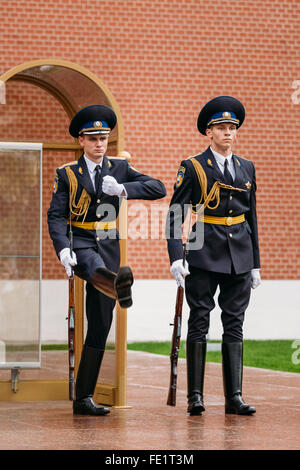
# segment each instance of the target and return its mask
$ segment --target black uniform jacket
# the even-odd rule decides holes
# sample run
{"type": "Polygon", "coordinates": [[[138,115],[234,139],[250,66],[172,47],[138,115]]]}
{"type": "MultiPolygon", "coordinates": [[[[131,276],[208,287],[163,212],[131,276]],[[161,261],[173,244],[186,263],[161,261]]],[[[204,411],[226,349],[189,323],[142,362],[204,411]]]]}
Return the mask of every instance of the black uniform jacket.
{"type": "MultiPolygon", "coordinates": [[[[75,202],[77,203],[84,188],[91,197],[90,204],[84,222],[94,222],[115,220],[118,215],[120,201],[118,196],[110,196],[102,192],[102,183],[96,195],[83,154],[78,160],[65,165],[57,170],[53,195],[50,207],[48,211],[48,221],[49,233],[54,245],[57,255],[62,249],[70,246],[68,235],[69,231],[68,223],[69,213],[69,181],[66,170],[69,165],[77,180],[78,184],[75,202]],[[110,205],[107,213],[108,204],[110,205]]],[[[118,183],[123,184],[127,192],[127,199],[138,199],[153,200],[162,198],[167,194],[163,182],[141,173],[132,168],[125,159],[109,158],[104,156],[102,165],[101,180],[107,175],[114,177],[118,183]]],[[[104,230],[102,235],[105,240],[101,240],[101,231],[89,230],[78,227],[73,227],[73,245],[74,249],[93,247],[106,247],[112,256],[118,258],[118,233],[115,229],[111,230],[104,230]],[[97,239],[100,235],[100,243],[97,239]]],[[[73,219],[78,222],[83,221],[83,216],[73,219]]],[[[112,268],[115,263],[107,262],[108,267],[112,268]]]]}
{"type": "MultiPolygon", "coordinates": [[[[236,174],[233,186],[246,190],[246,192],[241,192],[220,188],[220,204],[215,210],[205,209],[204,214],[217,217],[233,217],[245,214],[245,222],[229,226],[204,223],[204,241],[201,249],[188,251],[187,260],[190,265],[206,270],[222,273],[232,273],[232,264],[236,274],[247,272],[254,268],[260,268],[256,207],[256,185],[255,168],[252,162],[243,158],[233,155],[233,160],[236,174]]],[[[192,162],[188,159],[181,162],[179,173],[179,180],[183,178],[181,184],[175,184],[174,193],[170,205],[179,204],[182,208],[182,223],[185,218],[183,207],[191,202],[193,206],[198,204],[201,198],[201,190],[198,178],[192,162]]],[[[208,148],[205,152],[194,157],[201,163],[207,178],[207,195],[215,181],[225,182],[212,151],[208,148]]],[[[169,224],[170,236],[168,240],[168,248],[171,265],[175,260],[183,258],[182,240],[174,232],[174,213],[169,209],[167,224],[169,224]]],[[[192,228],[193,233],[196,229],[196,224],[192,228]]],[[[215,200],[209,206],[215,206],[215,200]]],[[[191,241],[194,235],[190,234],[191,241]]]]}

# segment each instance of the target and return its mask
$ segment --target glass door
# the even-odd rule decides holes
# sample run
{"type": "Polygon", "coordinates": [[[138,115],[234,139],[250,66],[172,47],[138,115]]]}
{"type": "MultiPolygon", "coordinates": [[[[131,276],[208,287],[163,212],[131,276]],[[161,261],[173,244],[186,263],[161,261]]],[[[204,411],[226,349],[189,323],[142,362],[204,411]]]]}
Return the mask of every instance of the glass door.
{"type": "Polygon", "coordinates": [[[42,211],[42,199],[41,194],[42,180],[41,176],[42,160],[42,144],[0,142],[0,369],[9,369],[13,370],[39,368],[41,364],[41,338],[40,329],[41,307],[41,287],[42,233],[41,229],[42,211]]]}

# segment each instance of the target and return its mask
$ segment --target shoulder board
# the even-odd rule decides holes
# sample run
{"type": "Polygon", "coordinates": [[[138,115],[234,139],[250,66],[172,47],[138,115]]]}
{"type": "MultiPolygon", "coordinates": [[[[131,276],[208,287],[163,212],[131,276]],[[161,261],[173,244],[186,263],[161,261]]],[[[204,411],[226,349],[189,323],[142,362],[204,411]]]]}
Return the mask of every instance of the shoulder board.
{"type": "Polygon", "coordinates": [[[121,157],[116,157],[112,156],[108,157],[106,155],[108,167],[110,169],[113,163],[119,164],[120,162],[125,161],[127,160],[121,157]]]}
{"type": "Polygon", "coordinates": [[[108,161],[109,168],[111,167],[111,163],[110,158],[113,161],[124,162],[132,169],[137,172],[139,173],[141,172],[131,165],[131,164],[126,158],[122,157],[107,157],[108,161]]]}
{"type": "Polygon", "coordinates": [[[63,165],[58,168],[60,169],[64,168],[68,166],[77,165],[78,161],[76,160],[71,162],[70,162],[63,165]]]}
{"type": "Polygon", "coordinates": [[[121,157],[113,156],[106,156],[107,159],[110,163],[115,161],[119,162],[120,161],[126,161],[126,159],[121,157]]]}
{"type": "Polygon", "coordinates": [[[129,163],[128,162],[129,167],[133,170],[138,173],[142,173],[138,170],[133,166],[129,163]]]}
{"type": "Polygon", "coordinates": [[[233,157],[236,163],[239,167],[242,167],[244,163],[245,164],[247,165],[248,161],[250,164],[251,160],[247,159],[246,158],[235,155],[233,155],[233,157]]]}
{"type": "Polygon", "coordinates": [[[205,162],[208,167],[213,167],[213,164],[210,158],[207,158],[207,156],[205,156],[205,152],[199,154],[197,154],[188,158],[187,160],[196,159],[199,164],[203,165],[205,162]]]}
{"type": "Polygon", "coordinates": [[[241,166],[240,156],[239,158],[235,156],[234,157],[235,162],[239,165],[237,166],[241,166]]]}
{"type": "Polygon", "coordinates": [[[192,156],[187,157],[185,160],[189,160],[195,157],[197,157],[201,155],[202,154],[197,153],[199,154],[196,154],[192,156]]]}

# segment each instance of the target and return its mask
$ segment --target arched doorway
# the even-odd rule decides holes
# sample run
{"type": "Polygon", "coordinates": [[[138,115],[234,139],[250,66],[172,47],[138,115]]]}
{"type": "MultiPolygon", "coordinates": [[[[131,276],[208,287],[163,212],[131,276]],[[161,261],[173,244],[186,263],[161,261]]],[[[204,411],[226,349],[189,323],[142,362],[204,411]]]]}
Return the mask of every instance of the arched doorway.
{"type": "MultiPolygon", "coordinates": [[[[51,165],[51,157],[61,155],[62,163],[76,159],[81,155],[81,149],[77,142],[68,135],[66,125],[78,110],[91,104],[105,104],[113,108],[117,116],[118,122],[109,139],[108,155],[113,156],[121,156],[124,149],[124,135],[123,122],[119,107],[111,92],[101,80],[86,68],[71,62],[52,59],[44,59],[22,63],[0,76],[0,117],[1,121],[0,144],[4,142],[16,143],[17,149],[21,141],[26,147],[29,142],[33,144],[40,143],[43,154],[43,162],[41,166],[51,165]],[[27,100],[35,101],[34,91],[37,87],[44,92],[36,101],[39,112],[43,106],[43,97],[47,104],[42,114],[33,110],[27,116],[21,105],[27,100]],[[48,113],[47,106],[52,107],[52,100],[60,105],[59,116],[56,123],[56,112],[48,113]],[[57,132],[59,117],[65,120],[64,126],[57,132]],[[51,96],[51,101],[47,100],[51,96]]],[[[110,405],[125,406],[126,402],[126,313],[117,306],[115,318],[113,344],[108,360],[113,369],[113,377],[109,377],[104,384],[99,383],[96,388],[96,400],[110,405]]],[[[12,393],[10,385],[1,381],[0,386],[0,399],[17,401],[30,400],[66,399],[68,395],[68,387],[67,380],[53,380],[45,386],[42,380],[21,381],[18,393],[12,393]]],[[[78,367],[84,336],[84,295],[83,282],[76,278],[75,289],[76,304],[75,371],[78,367]]],[[[120,213],[119,222],[122,226],[123,234],[126,229],[127,207],[125,202],[120,213]]],[[[127,254],[126,238],[121,239],[121,264],[126,264],[127,254]]],[[[53,172],[56,166],[53,160],[53,172]]]]}

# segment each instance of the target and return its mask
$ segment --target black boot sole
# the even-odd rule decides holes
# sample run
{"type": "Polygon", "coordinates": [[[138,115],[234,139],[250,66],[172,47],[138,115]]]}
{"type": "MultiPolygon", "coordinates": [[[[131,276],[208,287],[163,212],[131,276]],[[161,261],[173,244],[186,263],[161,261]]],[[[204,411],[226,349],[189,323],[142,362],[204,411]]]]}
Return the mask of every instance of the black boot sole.
{"type": "Polygon", "coordinates": [[[201,415],[205,410],[205,408],[203,404],[199,403],[193,403],[189,405],[187,411],[191,416],[196,415],[201,415]]]}
{"type": "Polygon", "coordinates": [[[73,414],[76,415],[94,416],[104,416],[110,413],[110,411],[103,411],[97,410],[97,412],[93,412],[90,410],[84,410],[78,411],[73,410],[73,414]]]}
{"type": "Polygon", "coordinates": [[[188,410],[188,412],[190,415],[191,416],[198,416],[202,415],[202,412],[205,411],[205,408],[201,406],[197,406],[199,407],[193,407],[192,409],[188,410]]]}
{"type": "Polygon", "coordinates": [[[83,407],[73,404],[73,414],[75,415],[79,415],[98,416],[104,416],[110,413],[110,411],[108,408],[102,407],[90,407],[92,408],[86,407],[86,408],[82,406],[83,407]]]}
{"type": "Polygon", "coordinates": [[[117,294],[117,299],[122,309],[123,308],[128,308],[133,304],[132,300],[131,287],[134,281],[133,275],[130,266],[122,266],[120,268],[115,281],[115,287],[117,294]]]}
{"type": "Polygon", "coordinates": [[[255,413],[256,411],[255,409],[243,410],[238,410],[231,408],[225,408],[225,414],[229,414],[242,415],[249,416],[255,413]]]}
{"type": "Polygon", "coordinates": [[[256,411],[255,407],[247,404],[243,401],[242,397],[239,394],[228,400],[225,399],[225,414],[247,415],[251,415],[255,413],[256,411]]]}

